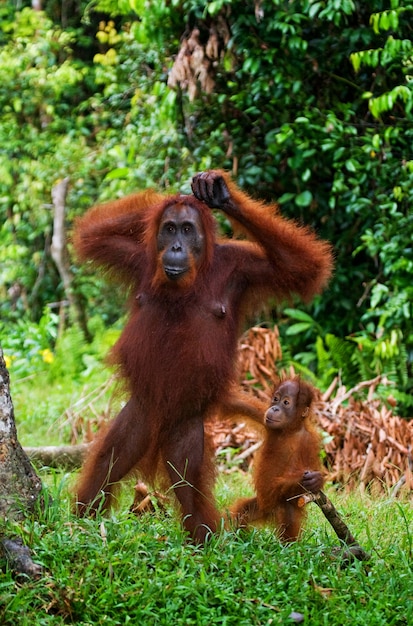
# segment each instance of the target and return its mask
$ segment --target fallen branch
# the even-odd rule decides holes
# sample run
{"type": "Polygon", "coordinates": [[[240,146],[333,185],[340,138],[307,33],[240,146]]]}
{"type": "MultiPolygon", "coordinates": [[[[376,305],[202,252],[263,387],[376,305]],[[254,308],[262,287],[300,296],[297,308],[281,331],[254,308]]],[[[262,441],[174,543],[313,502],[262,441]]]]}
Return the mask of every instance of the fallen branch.
{"type": "Polygon", "coordinates": [[[356,394],[363,388],[369,388],[369,395],[371,395],[373,390],[381,383],[383,385],[388,385],[393,384],[386,378],[388,377],[382,375],[378,375],[373,379],[367,381],[363,381],[359,383],[349,390],[341,394],[338,393],[335,398],[331,402],[331,411],[334,416],[339,406],[356,394]]]}
{"type": "Polygon", "coordinates": [[[370,556],[358,543],[332,503],[324,492],[320,491],[315,494],[310,493],[300,496],[298,503],[300,507],[304,506],[309,502],[314,502],[318,505],[336,533],[339,539],[345,543],[349,548],[344,554],[349,558],[355,558],[362,561],[370,560],[370,556]]]}
{"type": "Polygon", "coordinates": [[[88,448],[88,444],[77,444],[79,445],[59,446],[31,447],[24,449],[29,459],[37,465],[54,468],[64,469],[70,471],[78,468],[83,464],[88,448]]]}
{"type": "Polygon", "coordinates": [[[246,449],[242,452],[235,456],[234,461],[234,462],[238,462],[246,459],[250,456],[254,454],[262,445],[262,441],[260,440],[246,449]]]}

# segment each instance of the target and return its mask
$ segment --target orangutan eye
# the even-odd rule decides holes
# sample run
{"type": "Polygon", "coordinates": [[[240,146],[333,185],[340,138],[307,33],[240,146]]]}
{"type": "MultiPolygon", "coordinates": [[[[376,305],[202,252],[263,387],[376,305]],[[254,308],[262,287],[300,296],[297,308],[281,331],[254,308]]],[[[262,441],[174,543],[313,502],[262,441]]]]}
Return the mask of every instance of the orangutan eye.
{"type": "Polygon", "coordinates": [[[192,233],[193,229],[193,228],[192,224],[188,223],[185,223],[182,228],[182,230],[184,234],[188,234],[192,233]]]}
{"type": "Polygon", "coordinates": [[[167,234],[174,234],[176,231],[176,227],[174,223],[172,222],[166,222],[162,227],[162,231],[167,234]]]}

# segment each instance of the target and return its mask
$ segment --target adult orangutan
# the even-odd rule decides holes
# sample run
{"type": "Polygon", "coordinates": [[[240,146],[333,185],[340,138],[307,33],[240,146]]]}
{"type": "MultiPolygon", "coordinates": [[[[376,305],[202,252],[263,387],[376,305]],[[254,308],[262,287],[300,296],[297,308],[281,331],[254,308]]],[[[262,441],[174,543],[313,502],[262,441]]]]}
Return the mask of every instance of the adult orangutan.
{"type": "Polygon", "coordinates": [[[315,389],[306,382],[297,377],[281,381],[275,388],[271,405],[259,422],[265,426],[264,441],[254,465],[254,480],[257,496],[238,500],[232,509],[232,513],[238,525],[243,526],[253,523],[268,523],[275,526],[282,540],[287,542],[296,540],[299,536],[305,513],[304,507],[298,505],[298,496],[306,492],[317,493],[322,487],[324,482],[320,457],[321,438],[312,422],[312,404],[315,398],[315,389]]]}
{"type": "Polygon", "coordinates": [[[129,384],[129,400],[106,431],[99,435],[82,471],[77,489],[77,509],[80,514],[108,508],[118,482],[134,470],[150,482],[161,473],[170,480],[181,507],[184,527],[196,542],[203,542],[208,533],[215,531],[221,519],[213,497],[214,465],[211,452],[204,443],[204,419],[217,412],[232,414],[238,411],[257,415],[257,408],[232,391],[236,378],[237,338],[247,315],[262,306],[270,295],[281,301],[296,294],[307,302],[326,285],[332,270],[332,257],[329,244],[320,240],[309,230],[281,217],[276,208],[253,200],[237,188],[226,173],[212,170],[196,175],[192,182],[193,195],[164,196],[150,191],[130,196],[90,210],[77,222],[74,244],[81,259],[90,259],[112,272],[130,288],[129,320],[112,352],[113,362],[119,365],[121,375],[129,384]],[[217,238],[211,208],[221,209],[237,228],[242,230],[250,241],[217,238]]]}

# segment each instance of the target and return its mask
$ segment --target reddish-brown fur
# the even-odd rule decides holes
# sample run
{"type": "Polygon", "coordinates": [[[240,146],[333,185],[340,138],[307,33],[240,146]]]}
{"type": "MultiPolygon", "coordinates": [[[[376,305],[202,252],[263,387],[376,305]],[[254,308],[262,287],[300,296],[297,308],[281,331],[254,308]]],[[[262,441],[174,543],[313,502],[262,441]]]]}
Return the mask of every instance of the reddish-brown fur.
{"type": "Polygon", "coordinates": [[[116,275],[131,289],[130,314],[125,328],[113,351],[112,358],[129,384],[130,399],[106,431],[99,436],[83,469],[77,489],[78,510],[81,514],[110,506],[116,483],[133,470],[137,470],[149,481],[162,470],[168,477],[180,502],[185,527],[195,540],[202,542],[209,531],[215,531],[220,519],[213,497],[214,464],[204,442],[204,420],[215,412],[231,414],[239,410],[258,415],[258,410],[232,391],[236,376],[235,370],[237,338],[247,313],[256,310],[271,294],[280,300],[297,294],[307,301],[324,287],[331,273],[332,261],[330,245],[319,240],[310,230],[283,219],[274,208],[254,201],[236,187],[225,172],[211,171],[193,178],[194,196],[161,196],[152,192],[134,195],[90,210],[77,224],[75,236],[76,248],[81,259],[91,259],[116,275]],[[194,208],[200,216],[204,238],[202,258],[190,262],[190,271],[178,280],[169,280],[162,269],[162,251],[158,252],[159,225],[167,207],[194,208]],[[210,206],[218,207],[254,241],[217,240],[210,206]]]}
{"type": "Polygon", "coordinates": [[[320,459],[320,436],[312,422],[312,404],[315,397],[314,387],[298,378],[284,380],[274,391],[274,406],[270,407],[260,421],[265,427],[264,441],[255,461],[254,478],[256,497],[239,499],[232,508],[232,514],[238,526],[245,526],[251,523],[271,524],[276,527],[282,541],[293,541],[298,538],[305,514],[304,508],[298,506],[297,497],[307,491],[316,492],[320,490],[323,484],[322,467],[320,459]],[[280,398],[286,406],[280,407],[280,398]]]}

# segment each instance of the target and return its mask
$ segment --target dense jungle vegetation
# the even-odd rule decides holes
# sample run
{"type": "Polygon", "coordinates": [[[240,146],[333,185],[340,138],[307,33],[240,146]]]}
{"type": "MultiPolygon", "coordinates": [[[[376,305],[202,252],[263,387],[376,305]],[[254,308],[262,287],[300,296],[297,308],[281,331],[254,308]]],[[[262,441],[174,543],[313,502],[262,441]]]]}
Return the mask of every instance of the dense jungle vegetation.
{"type": "Polygon", "coordinates": [[[66,218],[69,234],[74,220],[92,204],[152,186],[159,190],[188,192],[193,173],[210,168],[226,168],[240,185],[255,196],[278,202],[283,213],[311,225],[335,246],[336,272],[329,288],[308,308],[296,303],[283,310],[275,307],[253,322],[278,322],[281,331],[285,362],[310,375],[323,388],[338,374],[347,386],[382,372],[396,385],[378,388],[384,399],[391,394],[401,415],[412,416],[413,303],[413,82],[412,3],[397,0],[362,2],[351,0],[260,1],[142,0],[44,0],[39,11],[28,2],[7,0],[0,5],[0,338],[12,375],[18,379],[43,369],[56,379],[64,372],[76,378],[95,365],[111,343],[123,311],[123,299],[97,275],[70,258],[71,287],[66,286],[50,254],[53,229],[52,189],[67,177],[66,218]]]}

